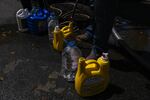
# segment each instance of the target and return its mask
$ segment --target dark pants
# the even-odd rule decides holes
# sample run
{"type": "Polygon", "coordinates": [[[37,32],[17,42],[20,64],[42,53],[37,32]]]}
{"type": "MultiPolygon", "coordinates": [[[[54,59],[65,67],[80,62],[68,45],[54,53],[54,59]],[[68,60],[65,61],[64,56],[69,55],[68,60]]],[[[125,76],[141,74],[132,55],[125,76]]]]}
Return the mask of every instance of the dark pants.
{"type": "Polygon", "coordinates": [[[141,0],[95,0],[95,33],[95,43],[98,47],[103,49],[104,50],[108,50],[108,39],[110,35],[112,28],[114,20],[115,17],[118,16],[131,20],[135,22],[147,24],[148,22],[150,25],[150,15],[149,13],[150,9],[150,5],[145,5],[140,3],[141,0]]]}

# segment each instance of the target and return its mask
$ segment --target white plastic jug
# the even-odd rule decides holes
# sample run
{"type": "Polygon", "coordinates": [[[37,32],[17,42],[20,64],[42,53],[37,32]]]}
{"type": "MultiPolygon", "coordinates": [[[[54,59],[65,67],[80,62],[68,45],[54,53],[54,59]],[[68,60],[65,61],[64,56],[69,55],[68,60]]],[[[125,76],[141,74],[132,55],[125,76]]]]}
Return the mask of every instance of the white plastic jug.
{"type": "Polygon", "coordinates": [[[28,30],[27,23],[27,18],[30,14],[28,10],[29,9],[21,9],[17,11],[16,16],[16,17],[18,28],[19,31],[24,32],[28,30]]]}

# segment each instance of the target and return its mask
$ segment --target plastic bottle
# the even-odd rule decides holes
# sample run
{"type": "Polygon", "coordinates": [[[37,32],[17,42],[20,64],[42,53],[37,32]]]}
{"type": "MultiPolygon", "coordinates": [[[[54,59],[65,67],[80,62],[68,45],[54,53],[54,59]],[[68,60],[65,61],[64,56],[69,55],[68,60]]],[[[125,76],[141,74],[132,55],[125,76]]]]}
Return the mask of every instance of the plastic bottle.
{"type": "Polygon", "coordinates": [[[16,18],[18,26],[18,30],[22,32],[24,32],[28,30],[27,22],[27,18],[28,18],[30,14],[28,10],[29,9],[21,9],[19,10],[18,10],[16,14],[16,18]]]}
{"type": "Polygon", "coordinates": [[[98,94],[102,92],[107,88],[109,81],[109,66],[108,53],[103,53],[101,57],[96,60],[90,59],[92,60],[87,60],[84,58],[80,58],[79,61],[78,69],[76,74],[75,81],[75,88],[77,92],[79,95],[84,97],[88,96],[92,96],[98,94]]]}
{"type": "Polygon", "coordinates": [[[79,48],[75,45],[75,41],[71,41],[70,43],[69,41],[66,47],[62,53],[62,73],[64,78],[68,81],[74,81],[76,72],[78,66],[78,62],[79,58],[83,55],[82,54],[79,48]]]}
{"type": "Polygon", "coordinates": [[[55,27],[58,26],[58,20],[54,13],[51,13],[48,19],[48,30],[49,40],[53,40],[53,32],[55,27]]]}

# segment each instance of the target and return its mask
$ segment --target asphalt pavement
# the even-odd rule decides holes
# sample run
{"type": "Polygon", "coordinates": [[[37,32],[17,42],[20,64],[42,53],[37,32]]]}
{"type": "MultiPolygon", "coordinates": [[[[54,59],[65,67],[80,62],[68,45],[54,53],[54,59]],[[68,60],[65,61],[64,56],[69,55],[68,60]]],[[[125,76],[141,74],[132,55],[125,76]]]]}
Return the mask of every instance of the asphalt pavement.
{"type": "Polygon", "coordinates": [[[79,96],[76,92],[74,88],[74,83],[69,83],[61,77],[60,73],[61,67],[61,54],[53,50],[48,39],[47,35],[43,36],[39,36],[33,35],[29,33],[21,33],[17,31],[17,27],[15,18],[15,14],[18,9],[21,8],[19,1],[15,0],[14,1],[10,0],[1,0],[0,3],[0,45],[0,100],[150,100],[150,71],[139,64],[129,57],[128,56],[124,56],[125,52],[120,52],[113,48],[110,48],[111,63],[110,72],[110,83],[107,89],[102,93],[92,97],[83,98],[79,96]]]}

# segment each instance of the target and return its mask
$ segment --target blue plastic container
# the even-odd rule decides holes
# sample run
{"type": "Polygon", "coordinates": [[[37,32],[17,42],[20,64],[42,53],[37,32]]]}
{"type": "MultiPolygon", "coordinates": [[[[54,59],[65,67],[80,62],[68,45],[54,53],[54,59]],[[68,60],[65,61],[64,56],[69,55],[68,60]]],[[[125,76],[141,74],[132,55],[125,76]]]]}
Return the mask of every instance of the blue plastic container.
{"type": "Polygon", "coordinates": [[[31,14],[28,18],[27,21],[29,32],[31,32],[32,34],[36,34],[39,35],[37,34],[43,35],[41,34],[47,33],[47,27],[48,29],[47,24],[47,19],[49,15],[49,11],[45,9],[37,8],[33,8],[31,12],[31,14]]]}

